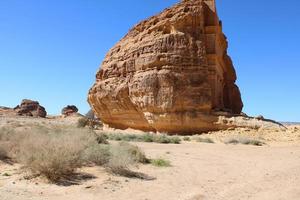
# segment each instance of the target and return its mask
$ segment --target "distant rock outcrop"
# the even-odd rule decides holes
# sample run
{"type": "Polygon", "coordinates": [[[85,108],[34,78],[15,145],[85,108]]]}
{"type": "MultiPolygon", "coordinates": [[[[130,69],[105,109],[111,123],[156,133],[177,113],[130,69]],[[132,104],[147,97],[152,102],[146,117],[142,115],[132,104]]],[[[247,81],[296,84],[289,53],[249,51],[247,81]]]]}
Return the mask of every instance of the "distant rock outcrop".
{"type": "Polygon", "coordinates": [[[16,113],[17,115],[22,116],[40,117],[45,118],[47,114],[47,113],[44,107],[39,104],[39,102],[26,99],[22,100],[21,104],[17,106],[13,109],[16,113]]]}
{"type": "Polygon", "coordinates": [[[68,105],[62,109],[61,114],[65,116],[68,116],[78,113],[78,108],[74,105],[68,105]]]}
{"type": "Polygon", "coordinates": [[[231,114],[240,114],[243,106],[239,89],[235,83],[236,79],[236,74],[231,60],[227,53],[227,40],[222,31],[222,24],[217,15],[214,0],[185,0],[166,10],[161,13],[138,24],[108,52],[96,77],[96,82],[89,92],[88,100],[95,113],[103,122],[111,127],[122,129],[131,128],[147,131],[154,131],[170,133],[195,133],[221,129],[225,128],[217,124],[218,116],[213,112],[224,111],[231,114]]]}
{"type": "Polygon", "coordinates": [[[91,108],[85,115],[85,117],[89,118],[90,119],[96,119],[96,117],[94,112],[91,108]]]}

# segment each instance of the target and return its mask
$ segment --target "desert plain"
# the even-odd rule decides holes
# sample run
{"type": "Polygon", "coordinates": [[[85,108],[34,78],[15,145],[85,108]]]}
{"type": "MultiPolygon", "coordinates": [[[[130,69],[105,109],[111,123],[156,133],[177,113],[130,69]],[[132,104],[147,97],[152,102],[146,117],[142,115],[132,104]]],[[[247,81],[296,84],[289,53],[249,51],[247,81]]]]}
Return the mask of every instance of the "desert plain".
{"type": "MultiPolygon", "coordinates": [[[[286,131],[272,130],[260,130],[240,129],[212,132],[199,136],[189,136],[192,141],[184,141],[183,136],[180,144],[167,144],[136,142],[130,142],[141,148],[149,158],[163,158],[170,161],[171,167],[157,167],[150,164],[133,166],[132,170],[143,173],[154,178],[147,180],[126,177],[109,173],[102,167],[93,166],[80,168],[77,172],[87,175],[76,177],[72,182],[65,184],[52,184],[42,177],[26,178],[28,173],[20,164],[0,161],[0,200],[38,200],[42,199],[53,200],[71,199],[76,200],[94,200],[98,199],[113,200],[117,199],[132,200],[194,200],[211,199],[215,200],[228,199],[255,199],[259,200],[280,199],[296,200],[300,198],[300,126],[294,125],[288,125],[286,131]],[[264,142],[262,146],[238,144],[225,144],[226,139],[242,137],[258,140],[264,142]],[[210,138],[214,143],[197,142],[192,139],[194,137],[210,138]]],[[[19,117],[0,117],[0,127],[29,128],[36,125],[49,127],[62,126],[76,126],[79,116],[64,118],[59,117],[50,119],[19,117]]],[[[131,130],[121,132],[125,134],[129,133],[142,134],[131,130]]],[[[109,134],[121,131],[117,130],[108,130],[109,134]]],[[[104,130],[97,130],[98,133],[104,130]]],[[[117,141],[108,141],[112,143],[117,141]]]]}

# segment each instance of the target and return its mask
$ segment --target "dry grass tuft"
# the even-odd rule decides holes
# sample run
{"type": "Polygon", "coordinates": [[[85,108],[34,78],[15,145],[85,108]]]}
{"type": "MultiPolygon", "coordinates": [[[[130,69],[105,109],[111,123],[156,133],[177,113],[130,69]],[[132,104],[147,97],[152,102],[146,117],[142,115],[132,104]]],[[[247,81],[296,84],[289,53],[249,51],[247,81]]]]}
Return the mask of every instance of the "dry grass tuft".
{"type": "Polygon", "coordinates": [[[108,144],[106,135],[98,135],[90,129],[63,127],[52,128],[52,129],[38,126],[29,130],[14,131],[10,129],[0,130],[0,159],[5,159],[9,157],[15,161],[23,164],[25,168],[29,170],[34,176],[39,175],[46,177],[49,181],[57,183],[66,180],[76,174],[76,170],[81,167],[93,165],[102,166],[116,174],[129,177],[144,177],[140,173],[136,173],[130,170],[131,166],[135,166],[139,163],[149,163],[149,161],[139,147],[123,142],[112,145],[108,144]]]}
{"type": "Polygon", "coordinates": [[[48,179],[53,182],[59,181],[60,179],[65,178],[73,174],[77,168],[84,166],[84,151],[87,147],[95,142],[95,137],[92,133],[88,131],[69,130],[62,134],[62,132],[58,133],[47,134],[43,133],[32,133],[27,136],[20,144],[20,149],[17,155],[17,159],[20,163],[24,164],[24,166],[35,174],[43,175],[48,179]]]}
{"type": "Polygon", "coordinates": [[[139,142],[146,142],[150,143],[155,142],[153,143],[172,144],[180,144],[181,140],[178,136],[169,136],[165,134],[159,134],[161,135],[147,133],[145,134],[140,135],[138,134],[131,134],[113,133],[110,133],[106,134],[109,140],[121,141],[125,141],[130,142],[130,141],[139,142]]]}
{"type": "Polygon", "coordinates": [[[151,159],[151,164],[157,167],[169,167],[171,166],[171,162],[167,160],[162,158],[157,158],[159,159],[151,159]]]}
{"type": "Polygon", "coordinates": [[[84,155],[84,157],[85,161],[89,164],[93,164],[95,165],[102,166],[108,163],[110,159],[111,155],[110,150],[110,145],[104,144],[95,144],[90,146],[85,150],[84,155]]]}
{"type": "Polygon", "coordinates": [[[263,142],[258,140],[245,137],[240,136],[238,137],[233,137],[229,138],[224,141],[225,144],[242,144],[247,145],[262,146],[266,143],[263,142]]]}
{"type": "Polygon", "coordinates": [[[0,160],[6,160],[8,158],[8,154],[6,150],[6,149],[1,146],[0,147],[0,160]]]}
{"type": "Polygon", "coordinates": [[[215,142],[213,140],[209,138],[204,138],[198,137],[194,140],[196,140],[196,142],[207,143],[213,144],[215,142]]]}

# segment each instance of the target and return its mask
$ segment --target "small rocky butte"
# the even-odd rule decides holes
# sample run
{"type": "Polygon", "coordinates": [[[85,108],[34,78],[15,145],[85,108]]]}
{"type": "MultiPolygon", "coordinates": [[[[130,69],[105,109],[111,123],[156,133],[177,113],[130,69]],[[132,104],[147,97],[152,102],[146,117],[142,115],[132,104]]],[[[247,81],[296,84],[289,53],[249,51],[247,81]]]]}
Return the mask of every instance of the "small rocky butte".
{"type": "Polygon", "coordinates": [[[14,108],[12,108],[4,107],[0,106],[0,117],[3,116],[17,116],[34,117],[38,117],[45,118],[47,115],[47,113],[44,107],[40,105],[38,101],[35,101],[27,99],[23,99],[20,105],[18,105],[14,108]]]}
{"type": "Polygon", "coordinates": [[[235,83],[237,76],[231,59],[227,53],[228,42],[222,31],[222,23],[218,17],[214,0],[184,0],[179,3],[155,16],[141,22],[131,29],[127,35],[122,39],[108,52],[96,77],[96,82],[89,92],[88,101],[98,117],[106,124],[113,128],[124,129],[131,128],[145,131],[164,132],[172,134],[179,133],[196,133],[223,129],[234,126],[233,122],[229,123],[225,118],[231,116],[240,114],[243,106],[239,89],[235,83]],[[220,122],[220,114],[223,118],[220,122]]]}

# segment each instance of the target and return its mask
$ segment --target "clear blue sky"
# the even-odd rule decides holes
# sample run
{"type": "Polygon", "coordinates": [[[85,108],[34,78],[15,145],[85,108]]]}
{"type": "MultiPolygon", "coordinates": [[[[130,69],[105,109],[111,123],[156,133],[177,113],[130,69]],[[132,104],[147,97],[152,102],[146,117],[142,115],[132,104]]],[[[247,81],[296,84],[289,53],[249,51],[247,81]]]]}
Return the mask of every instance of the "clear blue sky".
{"type": "MultiPolygon", "coordinates": [[[[95,80],[95,74],[107,51],[135,24],[141,20],[152,15],[179,1],[177,0],[112,0],[106,1],[98,0],[0,0],[0,105],[12,107],[18,104],[24,98],[38,100],[47,110],[51,114],[58,114],[62,107],[68,104],[76,104],[82,113],[88,112],[89,107],[86,101],[88,90],[95,80]]],[[[238,76],[238,84],[241,90],[244,103],[244,112],[253,115],[261,114],[267,117],[282,121],[300,121],[300,66],[300,0],[283,1],[259,0],[244,1],[230,0],[217,0],[218,12],[223,23],[225,33],[228,37],[229,43],[229,52],[234,62],[238,76]]]]}

